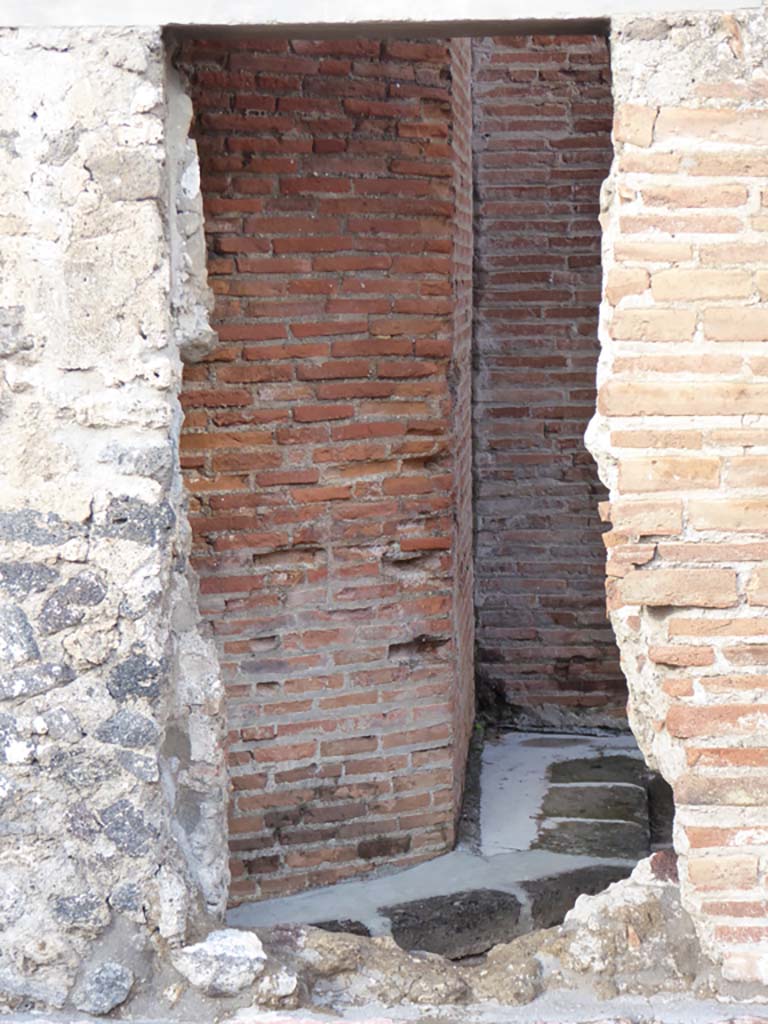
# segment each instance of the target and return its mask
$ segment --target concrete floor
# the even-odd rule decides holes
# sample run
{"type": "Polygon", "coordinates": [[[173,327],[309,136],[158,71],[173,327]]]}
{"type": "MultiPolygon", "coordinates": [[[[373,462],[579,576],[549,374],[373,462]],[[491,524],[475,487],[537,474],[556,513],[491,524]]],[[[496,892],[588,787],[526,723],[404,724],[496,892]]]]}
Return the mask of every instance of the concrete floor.
{"type": "Polygon", "coordinates": [[[626,803],[628,795],[639,798],[640,784],[626,780],[643,774],[642,758],[632,736],[577,737],[507,732],[488,739],[483,748],[478,792],[469,792],[464,834],[453,852],[403,871],[387,872],[291,896],[240,905],[228,912],[228,925],[241,928],[260,928],[282,923],[309,924],[350,919],[365,926],[372,935],[393,934],[387,907],[480,890],[509,893],[521,902],[520,933],[542,924],[533,914],[530,883],[582,869],[602,866],[625,875],[647,851],[647,829],[617,816],[601,802],[617,795],[626,803]],[[546,805],[565,808],[575,817],[547,814],[546,805]],[[597,798],[597,811],[588,809],[589,797],[597,798]]]}

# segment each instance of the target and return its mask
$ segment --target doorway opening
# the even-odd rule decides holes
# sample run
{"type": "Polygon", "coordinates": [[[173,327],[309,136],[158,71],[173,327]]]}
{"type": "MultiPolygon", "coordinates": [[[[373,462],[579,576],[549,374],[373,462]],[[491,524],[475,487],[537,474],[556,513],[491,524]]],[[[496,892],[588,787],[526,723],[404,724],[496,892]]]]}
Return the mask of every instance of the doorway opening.
{"type": "Polygon", "coordinates": [[[426,932],[457,935],[456,919],[475,922],[459,941],[436,950],[457,957],[477,955],[502,938],[561,917],[567,907],[551,895],[564,889],[567,901],[623,875],[651,848],[647,772],[621,717],[624,694],[613,638],[604,617],[597,475],[581,438],[593,408],[600,281],[598,195],[610,158],[611,107],[607,41],[593,34],[443,39],[194,38],[182,40],[177,59],[194,100],[219,348],[185,374],[183,450],[203,614],[217,639],[228,696],[233,923],[302,920],[362,929],[359,880],[371,874],[370,905],[407,946],[424,948],[426,932]],[[531,879],[515,874],[515,854],[534,849],[554,868],[531,879]],[[496,826],[522,792],[528,802],[523,832],[501,834],[496,826]],[[330,906],[347,892],[358,914],[325,914],[322,889],[335,884],[330,906]],[[477,873],[488,856],[500,855],[492,886],[477,873]],[[576,872],[564,888],[564,865],[576,872]]]}

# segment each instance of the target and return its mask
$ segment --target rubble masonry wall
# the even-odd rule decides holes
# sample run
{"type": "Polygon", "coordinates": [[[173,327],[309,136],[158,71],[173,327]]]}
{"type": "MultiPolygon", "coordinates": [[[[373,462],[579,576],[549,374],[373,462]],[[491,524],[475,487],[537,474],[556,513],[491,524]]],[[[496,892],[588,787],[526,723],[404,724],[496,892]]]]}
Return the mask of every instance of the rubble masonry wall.
{"type": "Polygon", "coordinates": [[[178,942],[224,909],[228,881],[224,844],[226,789],[221,752],[221,696],[213,647],[198,633],[194,582],[187,572],[187,532],[177,454],[182,349],[199,356],[208,342],[195,156],[186,141],[190,104],[168,75],[160,30],[35,30],[0,32],[0,225],[3,271],[0,281],[0,412],[4,442],[0,453],[0,900],[0,1006],[75,1005],[87,1009],[124,999],[159,947],[178,942]]]}

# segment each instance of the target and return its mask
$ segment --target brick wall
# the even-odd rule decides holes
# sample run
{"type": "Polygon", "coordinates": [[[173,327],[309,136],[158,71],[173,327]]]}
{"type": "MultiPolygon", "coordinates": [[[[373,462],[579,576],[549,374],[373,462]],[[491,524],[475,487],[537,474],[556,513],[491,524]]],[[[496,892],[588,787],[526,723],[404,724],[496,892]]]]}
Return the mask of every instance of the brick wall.
{"type": "Polygon", "coordinates": [[[764,899],[768,859],[768,732],[768,536],[768,356],[768,197],[764,188],[768,166],[768,91],[751,64],[763,60],[762,22],[704,17],[665,25],[656,37],[617,33],[614,52],[617,69],[616,159],[607,215],[599,411],[591,441],[611,487],[608,573],[612,616],[629,676],[633,727],[645,751],[675,786],[676,836],[684,898],[709,953],[723,960],[729,977],[764,981],[768,975],[768,905],[764,899]]]}
{"type": "Polygon", "coordinates": [[[613,636],[605,615],[603,551],[597,507],[602,491],[592,457],[585,451],[583,433],[594,410],[600,271],[599,189],[611,162],[611,101],[608,45],[602,36],[519,36],[474,40],[475,260],[475,443],[477,667],[479,685],[502,693],[506,700],[552,722],[575,717],[616,721],[627,695],[613,636]]]}
{"type": "Polygon", "coordinates": [[[475,717],[474,654],[473,543],[472,432],[473,259],[472,124],[471,93],[472,56],[470,39],[465,38],[451,41],[452,80],[454,119],[453,147],[455,204],[453,217],[454,237],[454,337],[450,379],[453,401],[453,432],[452,449],[454,456],[453,513],[455,536],[455,563],[453,597],[453,633],[456,645],[457,668],[453,710],[454,774],[454,806],[459,809],[463,790],[465,761],[475,717]]]}
{"type": "Polygon", "coordinates": [[[445,42],[289,41],[269,38],[228,44],[212,41],[185,42],[180,61],[191,82],[206,202],[210,281],[217,295],[216,319],[221,345],[206,363],[187,372],[183,400],[188,413],[182,444],[203,610],[219,643],[228,693],[234,901],[302,889],[364,872],[383,863],[404,865],[451,846],[472,702],[455,696],[470,689],[471,615],[455,612],[454,590],[469,573],[466,536],[455,524],[453,489],[458,472],[466,473],[469,431],[455,419],[468,416],[468,298],[466,201],[455,216],[454,118],[468,121],[457,133],[464,155],[469,135],[465,47],[454,48],[462,89],[453,108],[450,51],[445,42]],[[464,624],[454,640],[457,613],[464,624]]]}

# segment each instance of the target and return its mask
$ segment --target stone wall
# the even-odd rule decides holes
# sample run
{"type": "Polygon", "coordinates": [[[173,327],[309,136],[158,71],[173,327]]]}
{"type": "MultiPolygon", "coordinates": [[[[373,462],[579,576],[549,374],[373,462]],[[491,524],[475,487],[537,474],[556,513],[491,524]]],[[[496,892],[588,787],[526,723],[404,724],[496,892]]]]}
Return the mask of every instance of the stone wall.
{"type": "Polygon", "coordinates": [[[594,409],[600,279],[599,191],[611,163],[611,102],[608,42],[603,36],[511,36],[474,39],[475,262],[474,451],[476,538],[475,564],[477,621],[476,671],[484,702],[498,698],[514,707],[521,720],[564,726],[622,722],[627,692],[613,635],[605,614],[604,555],[597,504],[605,495],[582,437],[594,409]]]}
{"type": "Polygon", "coordinates": [[[765,175],[768,170],[768,79],[765,74],[766,24],[762,13],[619,21],[614,27],[612,56],[616,109],[614,165],[604,196],[604,270],[598,412],[590,429],[590,444],[610,492],[608,545],[609,601],[630,691],[630,721],[646,757],[675,786],[676,837],[684,899],[706,948],[733,978],[768,980],[768,907],[765,902],[768,832],[766,805],[768,638],[766,575],[768,504],[768,358],[768,282],[764,268],[768,252],[765,175]]]}
{"type": "Polygon", "coordinates": [[[194,175],[194,153],[185,141],[190,105],[167,77],[160,31],[128,30],[21,30],[0,32],[0,225],[3,271],[0,281],[0,413],[5,441],[0,452],[0,797],[3,836],[0,854],[0,1006],[70,1005],[103,1013],[147,981],[154,950],[183,940],[189,928],[224,910],[227,880],[224,842],[225,780],[220,749],[220,695],[213,649],[198,633],[193,581],[186,573],[187,536],[178,468],[180,345],[199,352],[206,342],[205,299],[199,256],[200,210],[194,175]]]}
{"type": "Polygon", "coordinates": [[[182,444],[203,605],[221,652],[228,696],[230,770],[234,787],[231,824],[234,902],[329,883],[386,864],[403,866],[451,847],[472,717],[471,521],[469,513],[470,176],[467,42],[252,39],[187,41],[180,56],[194,96],[206,205],[210,271],[221,345],[206,362],[187,371],[183,398],[188,414],[182,444]],[[457,523],[456,501],[466,512],[457,523]]]}

